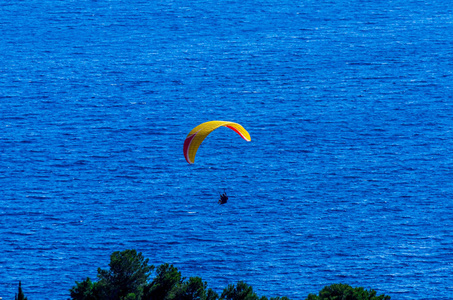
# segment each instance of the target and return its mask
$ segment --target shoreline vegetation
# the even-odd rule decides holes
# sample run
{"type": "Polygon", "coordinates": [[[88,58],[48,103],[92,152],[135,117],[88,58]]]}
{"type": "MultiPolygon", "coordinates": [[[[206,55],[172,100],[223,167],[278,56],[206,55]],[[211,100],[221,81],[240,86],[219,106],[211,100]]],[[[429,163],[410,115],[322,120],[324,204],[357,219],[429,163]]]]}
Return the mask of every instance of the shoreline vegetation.
{"type": "MultiPolygon", "coordinates": [[[[148,264],[150,260],[135,250],[114,251],[110,257],[109,270],[97,269],[97,281],[92,281],[89,277],[73,286],[69,291],[72,300],[292,300],[285,296],[276,296],[272,297],[258,296],[249,285],[242,281],[238,281],[237,285],[229,284],[220,294],[208,287],[206,282],[199,277],[186,278],[172,265],[165,263],[156,267],[148,264]],[[153,272],[155,276],[150,282],[150,277],[153,272]]],[[[389,295],[377,295],[376,290],[367,290],[362,287],[352,287],[346,284],[339,283],[324,287],[318,294],[309,294],[305,300],[391,300],[389,295]]],[[[19,295],[16,294],[15,300],[27,300],[22,290],[21,284],[19,281],[19,295]]]]}

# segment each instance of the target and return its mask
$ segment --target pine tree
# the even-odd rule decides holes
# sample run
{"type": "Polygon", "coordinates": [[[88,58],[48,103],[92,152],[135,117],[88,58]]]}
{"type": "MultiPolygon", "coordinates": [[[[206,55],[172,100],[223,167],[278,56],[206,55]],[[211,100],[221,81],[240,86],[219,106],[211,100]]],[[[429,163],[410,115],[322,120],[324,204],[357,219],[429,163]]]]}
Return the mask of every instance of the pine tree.
{"type": "Polygon", "coordinates": [[[22,290],[21,284],[21,281],[19,281],[18,295],[17,293],[15,296],[15,300],[28,300],[26,296],[25,298],[23,291],[22,290]]]}

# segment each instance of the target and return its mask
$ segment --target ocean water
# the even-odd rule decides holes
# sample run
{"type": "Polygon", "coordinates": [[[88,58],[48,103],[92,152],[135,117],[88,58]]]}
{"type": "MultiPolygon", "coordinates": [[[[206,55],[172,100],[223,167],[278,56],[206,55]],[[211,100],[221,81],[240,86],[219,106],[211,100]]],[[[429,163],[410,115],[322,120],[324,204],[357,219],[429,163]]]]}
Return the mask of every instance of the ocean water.
{"type": "Polygon", "coordinates": [[[154,264],[173,263],[186,277],[199,276],[219,293],[229,284],[242,280],[253,286],[258,295],[285,296],[299,300],[334,282],[374,289],[395,299],[451,299],[453,287],[453,4],[444,0],[412,1],[272,1],[209,1],[124,1],[120,0],[44,1],[1,1],[0,7],[0,298],[13,299],[19,280],[28,299],[67,299],[74,282],[96,277],[98,267],[107,268],[111,252],[137,248],[154,264]],[[240,122],[252,136],[249,144],[229,129],[221,128],[208,137],[199,149],[194,166],[186,163],[182,150],[184,139],[193,127],[210,119],[240,122]],[[219,193],[226,191],[231,198],[226,205],[217,205],[219,193]]]}

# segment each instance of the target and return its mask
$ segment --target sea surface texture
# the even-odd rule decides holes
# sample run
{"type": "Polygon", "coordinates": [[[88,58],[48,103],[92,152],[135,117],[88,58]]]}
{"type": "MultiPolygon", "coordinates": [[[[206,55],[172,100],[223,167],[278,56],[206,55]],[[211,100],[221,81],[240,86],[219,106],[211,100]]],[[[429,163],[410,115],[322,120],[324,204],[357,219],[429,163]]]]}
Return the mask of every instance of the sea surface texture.
{"type": "Polygon", "coordinates": [[[0,2],[0,297],[12,300],[20,282],[28,299],[69,299],[69,289],[87,276],[96,281],[97,267],[107,269],[111,252],[129,249],[140,251],[155,265],[172,262],[186,277],[199,276],[218,292],[243,279],[261,296],[284,296],[300,300],[330,284],[341,283],[370,288],[396,299],[452,299],[453,285],[453,2],[440,0],[408,1],[250,0],[163,1],[87,0],[77,1],[29,0],[0,2]],[[193,166],[184,160],[183,144],[187,134],[195,125],[212,120],[234,121],[249,131],[252,141],[247,143],[227,127],[215,131],[202,143],[193,166]],[[218,205],[219,193],[226,191],[230,198],[226,205],[218,205]]]}

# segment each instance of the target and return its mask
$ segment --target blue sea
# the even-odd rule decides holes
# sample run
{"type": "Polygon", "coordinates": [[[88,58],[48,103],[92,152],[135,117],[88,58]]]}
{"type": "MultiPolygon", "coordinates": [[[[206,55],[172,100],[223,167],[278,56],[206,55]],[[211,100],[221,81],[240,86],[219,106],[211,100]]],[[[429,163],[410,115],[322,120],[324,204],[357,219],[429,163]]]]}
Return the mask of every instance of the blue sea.
{"type": "Polygon", "coordinates": [[[453,283],[453,2],[442,0],[336,1],[240,0],[151,0],[27,0],[0,2],[0,297],[12,300],[20,282],[28,299],[69,299],[69,289],[87,277],[96,280],[97,268],[107,269],[111,252],[134,248],[156,265],[167,262],[175,265],[185,277],[198,276],[219,293],[229,284],[245,281],[261,296],[286,296],[295,300],[301,300],[335,282],[372,289],[396,299],[452,299],[453,283]],[[211,119],[239,122],[252,135],[249,144],[228,128],[218,128],[202,143],[193,166],[184,160],[183,143],[191,128],[211,119]],[[226,191],[230,199],[226,205],[218,205],[219,193],[226,191]]]}

